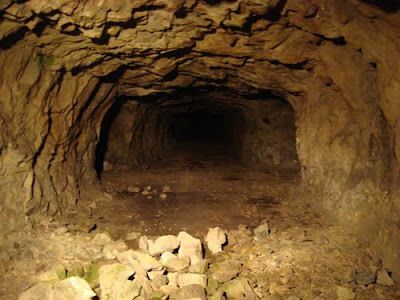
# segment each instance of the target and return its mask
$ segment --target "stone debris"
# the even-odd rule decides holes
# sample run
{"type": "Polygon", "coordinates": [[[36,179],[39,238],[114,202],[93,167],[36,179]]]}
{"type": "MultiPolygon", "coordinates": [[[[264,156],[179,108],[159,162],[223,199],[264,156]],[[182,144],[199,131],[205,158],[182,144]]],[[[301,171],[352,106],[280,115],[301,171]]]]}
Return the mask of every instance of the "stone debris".
{"type": "Polygon", "coordinates": [[[170,193],[171,191],[171,187],[169,186],[163,186],[162,188],[162,192],[165,193],[170,193]]]}
{"type": "Polygon", "coordinates": [[[125,240],[129,241],[138,239],[141,235],[141,233],[136,231],[132,231],[132,232],[127,233],[124,238],[125,240]]]}
{"type": "MultiPolygon", "coordinates": [[[[215,300],[226,299],[286,299],[290,300],[309,299],[329,299],[348,300],[362,298],[356,293],[360,291],[368,291],[372,286],[373,298],[385,299],[386,288],[396,285],[389,272],[381,267],[376,273],[365,268],[355,272],[349,269],[341,274],[345,284],[330,288],[314,286],[311,294],[304,295],[300,289],[304,274],[309,274],[310,270],[305,266],[299,268],[292,250],[283,248],[278,251],[274,248],[272,239],[267,243],[254,235],[261,233],[255,229],[253,236],[247,227],[243,227],[227,232],[230,241],[234,241],[234,245],[227,244],[223,252],[219,255],[204,259],[202,251],[204,246],[200,240],[183,231],[176,236],[170,235],[160,236],[153,241],[144,236],[140,238],[145,249],[133,250],[125,250],[126,246],[121,240],[114,241],[107,233],[97,233],[84,248],[94,254],[97,260],[88,265],[73,264],[66,266],[58,265],[36,276],[36,282],[18,297],[23,300],[48,299],[91,299],[96,296],[101,300],[156,299],[210,299],[215,300]],[[104,250],[111,254],[112,258],[108,257],[104,250]]],[[[223,232],[220,228],[213,228],[208,243],[223,232]]],[[[267,238],[268,227],[264,221],[258,228],[262,228],[261,236],[267,238]]],[[[309,255],[310,262],[319,258],[309,255]]],[[[216,238],[220,247],[223,238],[216,238]]]]}
{"type": "Polygon", "coordinates": [[[148,245],[149,245],[148,249],[151,256],[152,255],[153,256],[158,255],[166,251],[171,251],[176,250],[179,246],[180,244],[176,236],[170,235],[165,235],[167,236],[162,236],[156,239],[154,243],[150,240],[148,240],[148,245]]]}
{"type": "Polygon", "coordinates": [[[223,283],[228,281],[236,277],[238,274],[240,270],[241,264],[239,261],[233,260],[228,260],[216,263],[215,263],[211,265],[208,272],[209,272],[211,278],[216,280],[220,283],[223,283]]]}
{"type": "Polygon", "coordinates": [[[377,272],[377,276],[376,283],[385,286],[391,286],[395,285],[395,284],[394,280],[390,277],[387,271],[383,269],[382,269],[377,272]]]}
{"type": "Polygon", "coordinates": [[[189,234],[183,231],[178,234],[177,238],[180,243],[180,246],[178,252],[178,257],[184,257],[186,256],[190,258],[191,264],[192,265],[194,265],[201,261],[203,258],[202,248],[202,244],[200,240],[193,237],[189,234]]]}
{"type": "Polygon", "coordinates": [[[178,285],[180,288],[193,284],[197,284],[202,286],[205,288],[207,288],[207,278],[204,274],[188,273],[178,274],[178,285]]]}
{"type": "Polygon", "coordinates": [[[63,300],[77,299],[88,300],[93,298],[96,294],[91,288],[89,284],[83,279],[78,277],[71,277],[64,280],[55,283],[53,287],[52,299],[63,300]]]}
{"type": "Polygon", "coordinates": [[[203,286],[196,284],[192,284],[184,287],[180,289],[175,290],[170,296],[170,300],[205,300],[207,299],[205,290],[203,286]]]}
{"type": "Polygon", "coordinates": [[[216,228],[210,228],[205,238],[206,243],[207,241],[208,249],[214,254],[215,254],[222,251],[222,246],[227,240],[225,232],[220,228],[218,227],[214,227],[216,228]]]}
{"type": "Polygon", "coordinates": [[[154,270],[155,271],[159,271],[163,269],[163,267],[161,263],[154,258],[149,254],[143,252],[137,251],[132,251],[132,254],[135,259],[137,259],[146,271],[154,270]]]}
{"type": "Polygon", "coordinates": [[[133,299],[133,297],[127,298],[134,295],[138,296],[140,292],[140,287],[134,283],[129,279],[135,274],[135,271],[131,268],[125,265],[118,263],[107,265],[101,266],[99,270],[99,281],[101,292],[102,299],[133,299]]]}
{"type": "Polygon", "coordinates": [[[84,279],[77,277],[72,277],[59,281],[58,281],[53,284],[46,282],[41,282],[33,286],[24,292],[20,295],[19,300],[37,300],[50,299],[65,300],[76,299],[89,300],[93,298],[96,294],[92,289],[88,283],[84,279]]]}
{"type": "Polygon", "coordinates": [[[256,240],[260,242],[264,242],[268,241],[270,232],[269,229],[268,223],[265,220],[263,223],[256,228],[254,230],[254,235],[256,240]]]}
{"type": "Polygon", "coordinates": [[[345,287],[339,286],[341,287],[337,287],[336,291],[337,299],[340,300],[348,300],[355,299],[356,295],[355,294],[351,289],[345,287]]]}
{"type": "Polygon", "coordinates": [[[135,193],[139,193],[141,190],[141,188],[136,186],[130,186],[127,188],[128,192],[135,193]]]}
{"type": "Polygon", "coordinates": [[[209,265],[209,261],[207,260],[202,260],[197,263],[189,267],[188,272],[192,273],[196,273],[203,274],[208,270],[209,265]]]}
{"type": "Polygon", "coordinates": [[[167,268],[167,270],[174,272],[179,271],[181,271],[189,267],[190,263],[190,258],[186,256],[184,257],[178,257],[170,252],[164,252],[161,256],[160,262],[167,268]]]}
{"type": "Polygon", "coordinates": [[[158,196],[163,200],[166,200],[168,197],[168,195],[164,193],[162,193],[158,196]]]}
{"type": "Polygon", "coordinates": [[[357,284],[367,286],[370,284],[375,283],[376,276],[375,272],[369,271],[357,271],[354,276],[354,279],[357,284]]]}

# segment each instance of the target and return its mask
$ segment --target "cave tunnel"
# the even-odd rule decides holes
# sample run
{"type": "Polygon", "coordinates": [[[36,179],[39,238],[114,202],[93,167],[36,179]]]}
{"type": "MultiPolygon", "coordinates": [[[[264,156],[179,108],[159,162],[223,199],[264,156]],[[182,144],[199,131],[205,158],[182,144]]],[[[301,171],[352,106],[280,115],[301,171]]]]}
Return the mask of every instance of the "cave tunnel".
{"type": "Polygon", "coordinates": [[[0,3],[0,299],[7,299],[198,299],[399,299],[400,281],[400,60],[400,6],[394,1],[362,0],[316,1],[277,0],[181,1],[153,0],[145,1],[7,0],[0,3]]]}
{"type": "Polygon", "coordinates": [[[250,99],[221,90],[213,90],[209,93],[206,88],[200,95],[189,91],[181,91],[161,101],[131,100],[117,100],[107,113],[102,123],[100,138],[97,145],[95,166],[99,179],[106,164],[106,169],[135,169],[159,165],[165,166],[178,161],[195,162],[203,166],[207,162],[212,164],[233,163],[268,172],[281,170],[297,176],[299,169],[296,147],[296,137],[295,116],[293,108],[285,99],[277,97],[271,98],[254,97],[250,99]]]}

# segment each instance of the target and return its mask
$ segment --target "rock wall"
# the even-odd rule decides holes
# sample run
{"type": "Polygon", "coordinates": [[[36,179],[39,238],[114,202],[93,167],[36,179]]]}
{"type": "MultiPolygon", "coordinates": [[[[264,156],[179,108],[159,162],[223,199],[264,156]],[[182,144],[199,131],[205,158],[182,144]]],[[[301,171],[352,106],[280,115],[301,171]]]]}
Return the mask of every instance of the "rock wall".
{"type": "MultiPolygon", "coordinates": [[[[235,1],[103,1],[39,0],[21,1],[5,0],[0,5],[0,74],[0,193],[1,231],[20,230],[39,216],[72,213],[83,183],[95,180],[94,156],[103,117],[114,100],[121,96],[138,97],[205,87],[222,87],[244,96],[268,92],[288,99],[296,113],[297,147],[304,186],[319,200],[315,202],[342,220],[348,220],[355,224],[370,223],[383,246],[395,246],[400,208],[400,129],[399,125],[400,97],[400,42],[398,38],[400,29],[399,5],[383,5],[379,2],[354,0],[322,1],[273,0],[262,2],[249,0],[235,1]]],[[[137,130],[144,135],[149,127],[137,130]]]]}

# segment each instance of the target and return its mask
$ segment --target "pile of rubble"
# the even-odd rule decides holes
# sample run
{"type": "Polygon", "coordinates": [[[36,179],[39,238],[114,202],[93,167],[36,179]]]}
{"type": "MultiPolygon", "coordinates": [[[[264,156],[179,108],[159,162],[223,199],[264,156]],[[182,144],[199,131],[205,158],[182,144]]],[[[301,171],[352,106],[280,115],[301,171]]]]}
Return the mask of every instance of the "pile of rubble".
{"type": "Polygon", "coordinates": [[[340,300],[363,299],[397,299],[400,294],[391,272],[384,268],[380,259],[367,248],[358,252],[353,249],[362,249],[360,243],[335,227],[291,227],[284,230],[269,227],[266,220],[253,230],[244,225],[239,225],[238,229],[225,231],[218,227],[208,229],[203,242],[184,231],[178,234],[153,237],[142,235],[138,232],[131,232],[125,235],[124,240],[113,240],[107,232],[70,234],[61,227],[50,233],[48,247],[34,241],[20,248],[20,258],[27,257],[32,250],[32,263],[24,260],[5,273],[11,279],[12,272],[20,274],[31,272],[35,279],[20,296],[20,300],[51,299],[63,300],[78,299],[130,299],[168,299],[172,300],[195,299],[219,300],[224,299],[268,299],[275,300],[336,299],[340,300]],[[44,272],[37,272],[38,261],[46,261],[45,265],[55,267],[44,272]],[[136,241],[138,246],[131,250],[124,241],[136,241]]]}
{"type": "Polygon", "coordinates": [[[100,246],[97,257],[93,257],[94,262],[90,266],[66,268],[59,266],[41,274],[36,278],[39,282],[21,294],[20,299],[94,299],[92,298],[126,300],[137,299],[216,299],[236,298],[259,299],[258,295],[253,291],[253,283],[250,279],[240,275],[242,268],[241,261],[216,255],[223,251],[223,246],[228,243],[226,232],[217,227],[209,229],[205,239],[208,249],[204,249],[201,240],[193,237],[186,232],[182,231],[177,236],[171,235],[162,236],[152,239],[145,236],[139,236],[139,249],[135,250],[129,249],[122,240],[114,242],[106,233],[97,233],[90,244],[100,246]],[[211,259],[204,259],[205,252],[211,259]]]}

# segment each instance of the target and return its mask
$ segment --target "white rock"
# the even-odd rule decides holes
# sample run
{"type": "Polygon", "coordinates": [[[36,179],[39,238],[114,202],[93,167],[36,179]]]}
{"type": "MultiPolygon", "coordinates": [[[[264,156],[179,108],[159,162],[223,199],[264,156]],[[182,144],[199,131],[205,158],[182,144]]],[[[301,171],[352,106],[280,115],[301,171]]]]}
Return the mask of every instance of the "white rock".
{"type": "Polygon", "coordinates": [[[55,283],[53,287],[52,295],[53,299],[62,300],[78,299],[85,300],[89,300],[97,294],[91,289],[91,287],[84,279],[74,276],[55,283]]]}
{"type": "MultiPolygon", "coordinates": [[[[114,264],[101,266],[99,270],[99,280],[102,296],[101,294],[101,298],[105,300],[112,299],[132,299],[140,294],[140,288],[137,284],[132,281],[128,280],[135,273],[133,269],[120,263],[114,264]]],[[[76,299],[75,297],[70,299],[76,299]]]]}
{"type": "Polygon", "coordinates": [[[132,254],[135,259],[138,260],[143,267],[146,271],[154,270],[158,271],[163,269],[163,268],[162,264],[150,255],[149,254],[137,251],[132,251],[132,254]]]}
{"type": "Polygon", "coordinates": [[[20,295],[18,299],[21,300],[50,300],[52,295],[52,286],[50,283],[46,282],[40,282],[31,287],[25,291],[20,295]]]}
{"type": "Polygon", "coordinates": [[[117,251],[113,251],[114,256],[115,255],[119,262],[123,264],[132,268],[135,272],[135,274],[139,274],[143,276],[147,277],[147,272],[140,263],[139,261],[134,258],[132,249],[130,249],[130,250],[122,252],[117,251]]]}
{"type": "Polygon", "coordinates": [[[97,233],[94,238],[93,237],[92,243],[96,245],[103,245],[110,244],[114,242],[110,235],[107,233],[97,233]]]}
{"type": "Polygon", "coordinates": [[[147,237],[148,236],[141,236],[139,239],[138,245],[139,243],[139,249],[142,249],[147,251],[149,246],[148,247],[149,241],[147,237]]]}
{"type": "Polygon", "coordinates": [[[141,235],[141,233],[139,232],[133,231],[131,232],[130,232],[126,234],[124,239],[130,241],[130,240],[134,240],[140,237],[141,235]]]}
{"type": "Polygon", "coordinates": [[[169,270],[174,271],[180,271],[185,269],[189,267],[190,263],[190,258],[186,256],[184,257],[178,257],[173,254],[170,252],[164,252],[161,256],[160,262],[169,270]]]}
{"type": "Polygon", "coordinates": [[[179,274],[178,277],[178,284],[180,288],[193,284],[197,284],[202,286],[205,288],[207,288],[207,278],[204,274],[190,273],[185,273],[183,274],[179,274]]]}
{"type": "Polygon", "coordinates": [[[209,265],[209,261],[207,260],[202,260],[196,264],[189,267],[188,272],[192,273],[196,273],[203,274],[207,271],[209,265]]]}
{"type": "Polygon", "coordinates": [[[166,200],[168,198],[167,194],[163,193],[162,192],[159,196],[161,199],[166,200]]]}
{"type": "Polygon", "coordinates": [[[172,300],[205,300],[207,299],[206,295],[205,290],[201,285],[197,285],[196,284],[192,285],[189,285],[184,287],[180,289],[178,289],[173,292],[172,291],[169,299],[172,300]]]}
{"type": "MultiPolygon", "coordinates": [[[[161,286],[158,290],[167,295],[174,294],[178,289],[178,287],[174,286],[168,284],[168,285],[161,286]]],[[[170,299],[172,299],[171,297],[170,299]]]]}
{"type": "Polygon", "coordinates": [[[155,270],[148,272],[148,276],[150,280],[152,280],[158,277],[159,276],[160,276],[164,275],[165,271],[165,269],[161,269],[163,270],[155,270]]]}
{"type": "Polygon", "coordinates": [[[162,192],[165,193],[171,192],[171,187],[169,186],[163,186],[162,188],[162,192]]]}
{"type": "Polygon", "coordinates": [[[178,238],[172,235],[165,235],[167,236],[162,236],[156,239],[156,240],[153,245],[153,243],[149,241],[149,254],[153,256],[158,255],[166,251],[172,251],[178,248],[179,247],[179,243],[178,238]]]}
{"type": "Polygon", "coordinates": [[[180,232],[177,237],[179,242],[180,242],[180,245],[178,253],[178,257],[183,257],[187,256],[190,258],[191,264],[192,265],[196,264],[203,259],[202,249],[202,245],[200,240],[193,237],[187,233],[185,232],[180,232]]]}
{"type": "Polygon", "coordinates": [[[256,228],[254,230],[255,239],[260,242],[265,242],[268,240],[269,236],[269,229],[268,224],[266,221],[262,221],[264,222],[256,228]]]}
{"type": "Polygon", "coordinates": [[[142,297],[144,299],[150,299],[153,292],[151,281],[147,278],[147,274],[144,276],[140,274],[135,274],[135,277],[133,281],[135,283],[139,286],[141,286],[140,297],[142,297]]]}
{"type": "Polygon", "coordinates": [[[158,290],[160,287],[168,284],[168,277],[165,275],[159,275],[161,276],[157,276],[151,280],[151,284],[154,291],[158,290]]]}
{"type": "Polygon", "coordinates": [[[169,285],[173,286],[178,287],[178,279],[179,273],[175,272],[168,272],[167,276],[168,278],[168,282],[169,280],[168,285],[169,285]]]}
{"type": "Polygon", "coordinates": [[[207,234],[205,240],[207,243],[209,250],[214,254],[222,251],[222,245],[227,241],[226,236],[226,235],[222,229],[218,227],[214,227],[216,228],[211,228],[209,229],[207,234]]]}
{"type": "Polygon", "coordinates": [[[130,186],[127,188],[128,192],[135,193],[139,193],[141,190],[141,188],[136,186],[130,186]]]}

